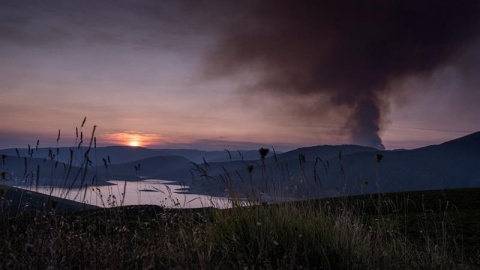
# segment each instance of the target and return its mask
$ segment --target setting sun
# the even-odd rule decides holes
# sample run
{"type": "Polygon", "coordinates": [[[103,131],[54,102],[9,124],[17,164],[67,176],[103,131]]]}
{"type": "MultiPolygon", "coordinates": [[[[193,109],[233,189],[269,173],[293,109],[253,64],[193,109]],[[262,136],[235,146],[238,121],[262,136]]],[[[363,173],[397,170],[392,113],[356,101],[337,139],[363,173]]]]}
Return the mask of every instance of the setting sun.
{"type": "Polygon", "coordinates": [[[130,143],[129,141],[129,146],[136,147],[140,146],[140,143],[137,141],[131,141],[130,143]]]}
{"type": "Polygon", "coordinates": [[[162,140],[159,135],[155,134],[138,132],[139,131],[125,131],[123,132],[119,132],[107,134],[101,137],[103,138],[101,139],[115,145],[120,145],[134,147],[147,147],[156,144],[162,140]]]}

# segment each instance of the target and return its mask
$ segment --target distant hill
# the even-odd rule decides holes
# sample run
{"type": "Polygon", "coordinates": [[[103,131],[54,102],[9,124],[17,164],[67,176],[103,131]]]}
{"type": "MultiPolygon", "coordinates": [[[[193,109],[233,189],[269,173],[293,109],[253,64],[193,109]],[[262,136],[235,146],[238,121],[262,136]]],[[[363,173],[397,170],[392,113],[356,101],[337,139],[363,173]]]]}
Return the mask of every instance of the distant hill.
{"type": "MultiPolygon", "coordinates": [[[[192,187],[192,192],[199,192],[207,194],[225,195],[225,189],[229,189],[224,185],[230,185],[230,189],[238,190],[242,192],[251,190],[250,178],[254,184],[255,188],[259,188],[263,193],[269,188],[287,188],[291,186],[293,177],[297,179],[303,174],[298,155],[302,154],[305,158],[304,171],[307,175],[318,157],[327,164],[332,159],[339,156],[340,151],[343,155],[361,152],[371,153],[379,150],[374,148],[352,145],[340,145],[336,146],[328,145],[321,146],[306,147],[279,154],[276,157],[272,156],[266,158],[264,168],[261,159],[230,162],[221,162],[202,164],[185,168],[165,174],[157,175],[161,179],[181,181],[183,183],[192,187]],[[205,177],[204,172],[217,179],[205,177]],[[249,165],[252,169],[251,173],[248,169],[249,165]]],[[[317,164],[318,169],[321,165],[317,164]]]]}
{"type": "MultiPolygon", "coordinates": [[[[41,153],[49,155],[49,149],[39,149],[30,157],[17,157],[14,149],[1,150],[0,154],[5,153],[10,154],[0,168],[12,179],[16,177],[36,184],[36,172],[39,167],[41,177],[38,183],[46,185],[66,181],[68,186],[104,184],[106,180],[127,180],[136,181],[147,178],[169,180],[179,182],[190,187],[189,192],[213,195],[224,195],[233,190],[244,196],[252,192],[268,197],[274,195],[294,197],[351,195],[375,192],[379,189],[384,192],[480,187],[480,131],[470,135],[440,144],[409,150],[380,151],[374,148],[352,145],[331,145],[306,147],[274,155],[272,150],[264,160],[259,159],[258,150],[237,152],[215,151],[152,149],[125,147],[105,147],[96,149],[97,158],[93,159],[90,155],[87,163],[79,162],[85,160],[82,148],[70,151],[67,147],[59,149],[62,162],[45,158],[34,158],[41,153]],[[78,163],[70,166],[70,155],[78,163]],[[84,169],[88,162],[88,170],[84,169]]],[[[19,150],[21,156],[26,153],[19,150]]]]}
{"type": "MultiPolygon", "coordinates": [[[[102,158],[109,159],[112,164],[126,163],[153,157],[162,156],[181,156],[195,163],[201,163],[205,160],[208,162],[220,162],[241,160],[243,155],[243,160],[250,160],[259,159],[259,155],[258,150],[236,151],[206,151],[191,149],[149,149],[141,147],[117,146],[109,146],[107,147],[99,147],[90,149],[89,157],[92,161],[102,163],[102,158]]],[[[10,156],[31,157],[36,158],[49,158],[53,155],[55,160],[60,162],[69,163],[71,159],[74,165],[81,163],[84,159],[84,155],[87,150],[86,147],[62,147],[58,148],[31,148],[31,156],[26,148],[13,149],[15,148],[0,150],[0,154],[4,154],[10,156]]]]}
{"type": "Polygon", "coordinates": [[[191,166],[192,162],[184,157],[178,156],[158,156],[156,157],[148,158],[136,161],[119,164],[115,164],[107,165],[107,168],[98,168],[99,171],[106,171],[111,179],[116,177],[117,175],[119,179],[131,180],[156,177],[157,175],[164,174],[184,168],[191,166]]]}
{"type": "MultiPolygon", "coordinates": [[[[248,165],[252,164],[259,165],[260,163],[256,161],[233,161],[229,162],[217,162],[197,164],[191,164],[187,167],[182,168],[174,171],[166,172],[162,172],[152,177],[165,180],[176,181],[186,185],[191,185],[197,183],[205,183],[209,182],[213,185],[217,185],[219,183],[217,181],[213,181],[210,177],[214,177],[221,181],[221,178],[227,179],[223,176],[219,177],[217,176],[222,175],[228,173],[236,174],[236,171],[245,171],[248,165]]],[[[203,187],[207,189],[207,186],[203,187]]]]}
{"type": "MultiPolygon", "coordinates": [[[[194,163],[204,163],[205,161],[214,163],[223,164],[222,161],[233,162],[237,160],[259,159],[258,150],[234,152],[220,151],[206,151],[182,149],[148,149],[140,147],[111,147],[91,148],[86,158],[87,148],[81,147],[79,148],[51,148],[27,149],[9,149],[1,150],[0,154],[5,155],[6,164],[0,167],[2,171],[8,172],[9,180],[8,185],[28,184],[28,185],[77,187],[81,185],[105,184],[107,180],[127,180],[136,181],[148,178],[161,178],[166,175],[172,175],[172,172],[179,171],[185,172],[189,176],[194,163]],[[40,172],[40,177],[37,182],[36,172],[40,172]],[[168,155],[174,153],[184,155],[168,155]]],[[[222,171],[211,171],[219,174],[222,171]]]]}
{"type": "Polygon", "coordinates": [[[35,187],[36,186],[44,186],[67,187],[67,188],[83,186],[88,183],[88,185],[99,184],[104,184],[105,182],[98,178],[90,163],[84,162],[83,166],[76,166],[45,158],[37,158],[10,156],[2,156],[2,163],[0,167],[0,170],[5,177],[5,179],[1,179],[6,184],[12,186],[18,185],[35,187]]]}
{"type": "MultiPolygon", "coordinates": [[[[258,150],[243,150],[241,151],[226,151],[222,152],[225,154],[221,155],[221,157],[212,159],[207,159],[207,162],[219,162],[240,161],[256,161],[260,160],[260,155],[258,150]]],[[[267,154],[267,158],[272,157],[274,156],[273,150],[270,149],[269,153],[267,154]]],[[[281,152],[276,151],[277,155],[283,153],[281,152]]],[[[201,162],[196,162],[199,163],[203,163],[203,159],[201,162]]]]}
{"type": "MultiPolygon", "coordinates": [[[[368,152],[379,151],[375,148],[355,145],[318,145],[320,146],[305,147],[301,148],[277,155],[277,160],[281,161],[298,160],[300,154],[304,155],[306,160],[314,160],[318,157],[323,158],[321,159],[326,160],[331,159],[339,156],[340,151],[344,155],[361,152],[368,152]]],[[[275,161],[273,157],[269,157],[269,162],[273,162],[275,161]]]]}
{"type": "MultiPolygon", "coordinates": [[[[480,132],[440,144],[409,150],[380,151],[375,149],[353,146],[322,146],[303,148],[278,155],[276,163],[271,158],[265,161],[265,167],[259,162],[251,163],[253,169],[251,175],[254,189],[263,194],[278,194],[286,196],[331,196],[348,195],[377,192],[378,188],[383,192],[409,191],[418,190],[459,188],[480,187],[480,132]],[[381,160],[377,163],[377,154],[382,156],[381,160]],[[304,161],[299,158],[300,154],[304,154],[304,161]]],[[[244,163],[216,177],[229,178],[230,187],[224,185],[223,181],[201,181],[191,182],[191,192],[211,193],[216,195],[225,194],[225,189],[230,189],[245,193],[251,191],[251,184],[244,179],[250,179],[250,174],[244,163]]],[[[169,177],[175,178],[175,174],[169,177]]]]}

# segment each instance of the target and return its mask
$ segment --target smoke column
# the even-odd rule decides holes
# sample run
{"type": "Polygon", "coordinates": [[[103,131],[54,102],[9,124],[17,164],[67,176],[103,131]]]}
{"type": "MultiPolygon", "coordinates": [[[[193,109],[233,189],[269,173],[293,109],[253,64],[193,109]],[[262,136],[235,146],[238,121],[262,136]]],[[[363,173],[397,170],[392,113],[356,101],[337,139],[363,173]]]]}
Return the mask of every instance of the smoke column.
{"type": "Polygon", "coordinates": [[[425,1],[413,0],[391,1],[336,1],[308,0],[300,1],[278,0],[260,0],[238,4],[234,18],[224,23],[216,49],[211,51],[207,58],[208,74],[213,77],[233,76],[245,69],[255,67],[263,70],[253,91],[263,91],[276,96],[324,96],[328,101],[329,109],[337,110],[345,119],[345,128],[353,143],[383,148],[379,133],[388,112],[387,96],[395,89],[388,86],[393,82],[412,76],[427,77],[435,70],[449,64],[478,38],[480,21],[479,1],[425,1]],[[348,114],[341,113],[346,108],[348,114]]]}

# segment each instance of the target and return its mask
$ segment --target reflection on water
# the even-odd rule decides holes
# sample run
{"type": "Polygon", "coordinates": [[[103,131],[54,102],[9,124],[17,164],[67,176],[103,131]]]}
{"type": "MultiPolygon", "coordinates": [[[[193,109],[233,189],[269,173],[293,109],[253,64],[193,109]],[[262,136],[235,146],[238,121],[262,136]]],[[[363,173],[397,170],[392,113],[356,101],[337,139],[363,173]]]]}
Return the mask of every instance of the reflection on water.
{"type": "Polygon", "coordinates": [[[195,208],[206,207],[227,208],[230,204],[227,198],[207,196],[204,195],[179,193],[184,187],[168,181],[154,179],[150,179],[136,182],[128,181],[108,181],[112,185],[104,186],[95,186],[86,188],[69,190],[57,188],[40,187],[34,191],[54,196],[103,207],[110,207],[124,205],[158,205],[170,208],[195,208]]]}

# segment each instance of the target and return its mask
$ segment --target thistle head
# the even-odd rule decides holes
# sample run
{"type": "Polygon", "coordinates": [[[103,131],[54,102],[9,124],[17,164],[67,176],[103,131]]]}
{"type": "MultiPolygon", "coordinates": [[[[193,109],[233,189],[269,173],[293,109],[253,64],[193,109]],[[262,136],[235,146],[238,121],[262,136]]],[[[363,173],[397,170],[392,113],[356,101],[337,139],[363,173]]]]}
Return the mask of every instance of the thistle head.
{"type": "Polygon", "coordinates": [[[265,159],[265,158],[267,155],[269,151],[269,149],[267,148],[260,148],[259,151],[261,158],[261,159],[265,159]]]}

